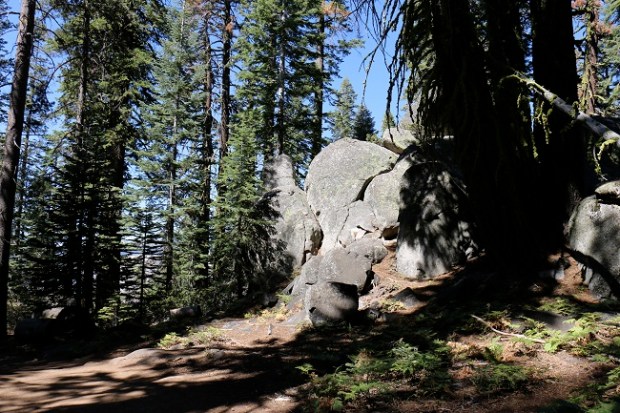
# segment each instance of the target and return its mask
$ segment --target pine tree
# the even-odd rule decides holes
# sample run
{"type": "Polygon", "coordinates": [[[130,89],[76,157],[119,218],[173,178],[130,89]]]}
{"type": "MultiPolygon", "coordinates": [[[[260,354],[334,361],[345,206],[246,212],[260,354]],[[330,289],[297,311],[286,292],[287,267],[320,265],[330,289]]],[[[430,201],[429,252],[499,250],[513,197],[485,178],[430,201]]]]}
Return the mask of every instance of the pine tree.
{"type": "Polygon", "coordinates": [[[16,184],[20,154],[20,149],[24,122],[31,54],[32,53],[35,18],[35,0],[23,0],[20,15],[20,22],[17,40],[17,47],[7,123],[7,130],[0,176],[0,312],[0,339],[6,336],[7,330],[7,315],[10,249],[16,192],[16,184]]]}
{"type": "Polygon", "coordinates": [[[374,124],[374,120],[370,111],[364,104],[360,104],[358,107],[353,124],[353,133],[352,138],[359,140],[369,140],[370,137],[376,136],[376,132],[374,124]]]}
{"type": "Polygon", "coordinates": [[[226,191],[217,198],[214,206],[218,212],[213,221],[215,238],[213,248],[215,287],[221,294],[220,301],[212,304],[221,307],[227,300],[225,293],[241,297],[247,292],[249,285],[254,283],[260,265],[263,246],[259,235],[267,223],[257,214],[256,207],[261,189],[261,185],[256,173],[258,149],[255,125],[260,122],[261,114],[256,110],[248,110],[239,114],[234,123],[229,143],[230,153],[223,160],[222,172],[219,177],[219,184],[226,187],[226,191]]]}
{"type": "Polygon", "coordinates": [[[66,296],[75,298],[86,308],[102,308],[110,297],[118,293],[120,284],[122,191],[125,181],[127,148],[139,134],[137,126],[138,102],[148,98],[147,82],[151,57],[150,44],[157,35],[158,29],[154,22],[159,5],[156,1],[144,2],[121,0],[110,2],[84,0],[77,2],[52,2],[61,24],[51,42],[58,60],[65,60],[67,64],[62,65],[60,88],[61,115],[66,126],[52,138],[58,146],[49,162],[54,166],[50,190],[55,194],[48,206],[50,215],[58,229],[56,243],[61,246],[60,259],[64,261],[68,281],[63,281],[66,296]]]}
{"type": "MultiPolygon", "coordinates": [[[[317,88],[325,87],[329,71],[321,71],[322,64],[317,65],[321,46],[324,41],[324,34],[319,31],[321,12],[319,2],[308,0],[297,0],[290,2],[261,0],[241,3],[241,12],[244,21],[236,45],[238,63],[240,70],[237,76],[241,84],[237,91],[237,97],[242,102],[247,102],[247,108],[261,108],[260,122],[256,125],[261,149],[267,158],[276,153],[285,153],[292,157],[297,168],[301,174],[309,162],[312,147],[317,141],[317,88]]],[[[239,105],[238,110],[247,110],[239,105]]]]}
{"type": "MultiPolygon", "coordinates": [[[[12,29],[12,25],[8,18],[8,11],[9,9],[6,0],[1,0],[0,3],[0,85],[9,85],[11,81],[13,61],[7,48],[7,44],[6,35],[8,31],[12,29]]],[[[0,93],[0,122],[6,123],[9,104],[9,93],[0,93]]]]}
{"type": "Polygon", "coordinates": [[[345,77],[342,82],[340,87],[336,95],[335,111],[331,115],[331,123],[332,139],[336,140],[344,138],[351,138],[354,134],[355,110],[357,96],[350,81],[345,77]]]}
{"type": "MultiPolygon", "coordinates": [[[[42,277],[38,267],[41,263],[38,256],[33,260],[32,252],[33,244],[29,241],[34,241],[30,236],[45,218],[40,215],[42,206],[45,202],[43,195],[49,191],[41,190],[41,186],[49,185],[49,180],[45,181],[45,174],[39,172],[46,169],[43,159],[48,143],[46,137],[48,129],[47,120],[53,109],[53,105],[48,98],[49,86],[54,66],[43,49],[48,33],[43,26],[45,22],[41,21],[35,27],[33,54],[31,58],[31,72],[24,124],[24,129],[18,179],[11,267],[10,286],[14,298],[20,302],[24,310],[32,313],[38,297],[45,296],[35,289],[31,289],[42,277]]],[[[49,239],[38,233],[42,236],[38,240],[49,239]]],[[[46,15],[43,10],[40,15],[46,15]]]]}
{"type": "Polygon", "coordinates": [[[599,79],[598,84],[599,89],[597,95],[599,98],[597,109],[601,110],[602,114],[612,117],[620,118],[620,82],[615,74],[620,73],[620,55],[617,50],[620,50],[620,3],[616,2],[608,2],[604,11],[604,16],[599,26],[599,30],[601,35],[600,44],[600,56],[598,68],[599,79]]]}
{"type": "Polygon", "coordinates": [[[404,93],[410,102],[419,101],[419,118],[423,120],[427,136],[443,136],[446,132],[453,136],[455,162],[461,170],[467,185],[481,243],[498,265],[534,265],[539,258],[562,246],[562,225],[567,213],[570,188],[583,189],[578,177],[583,176],[583,141],[557,112],[546,118],[549,108],[538,100],[537,125],[533,131],[528,109],[532,104],[526,76],[532,76],[536,82],[571,102],[577,101],[577,81],[570,1],[483,1],[472,3],[456,0],[402,2],[388,1],[382,17],[387,17],[387,22],[378,22],[383,37],[397,24],[401,27],[391,71],[394,79],[388,89],[404,93]],[[535,193],[542,201],[535,207],[528,203],[526,193],[535,193]]]}
{"type": "Polygon", "coordinates": [[[123,293],[122,302],[126,308],[124,318],[137,318],[142,321],[150,319],[162,319],[161,314],[147,313],[152,303],[164,296],[162,293],[165,287],[165,275],[162,271],[163,267],[162,258],[164,254],[165,239],[163,237],[165,226],[163,222],[157,220],[158,215],[157,206],[151,203],[151,199],[143,199],[139,202],[132,203],[133,207],[129,207],[124,216],[124,225],[123,250],[125,255],[122,266],[121,289],[123,293]]]}
{"type": "Polygon", "coordinates": [[[178,7],[169,9],[170,38],[163,43],[163,51],[156,64],[154,74],[156,84],[155,95],[156,100],[147,107],[150,127],[147,133],[148,139],[143,142],[140,165],[149,177],[152,188],[156,190],[165,208],[162,213],[166,223],[166,246],[164,259],[166,271],[166,291],[171,292],[175,273],[175,255],[176,237],[180,219],[184,214],[182,203],[188,191],[188,181],[191,168],[197,161],[196,144],[202,133],[203,95],[201,89],[202,73],[193,69],[198,64],[199,46],[198,29],[200,21],[186,2],[182,2],[178,7]],[[189,152],[182,148],[192,148],[189,152]]]}
{"type": "Polygon", "coordinates": [[[317,155],[326,142],[323,133],[324,122],[326,117],[323,110],[325,100],[331,98],[334,94],[331,88],[332,79],[339,75],[339,65],[344,57],[349,54],[352,49],[363,44],[358,38],[349,39],[345,37],[351,34],[350,18],[351,14],[343,3],[338,1],[321,1],[320,11],[318,21],[318,31],[321,36],[317,49],[316,65],[318,72],[317,83],[314,87],[314,120],[315,128],[311,150],[311,158],[317,155]]]}

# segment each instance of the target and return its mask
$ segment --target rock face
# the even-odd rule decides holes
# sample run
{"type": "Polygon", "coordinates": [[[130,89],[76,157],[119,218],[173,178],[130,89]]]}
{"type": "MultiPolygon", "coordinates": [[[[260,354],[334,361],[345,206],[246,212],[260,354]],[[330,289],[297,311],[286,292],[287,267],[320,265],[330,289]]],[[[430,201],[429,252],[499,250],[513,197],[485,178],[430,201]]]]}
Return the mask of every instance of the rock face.
{"type": "Polygon", "coordinates": [[[404,176],[407,171],[413,164],[413,158],[410,154],[400,158],[395,166],[390,172],[376,176],[369,185],[364,195],[364,202],[370,206],[375,218],[374,224],[381,234],[384,239],[391,239],[396,237],[399,227],[399,214],[401,201],[400,196],[404,181],[404,176]]]}
{"type": "Polygon", "coordinates": [[[575,210],[569,222],[569,246],[574,252],[575,257],[584,265],[583,273],[585,282],[595,294],[601,298],[613,297],[620,298],[620,236],[620,195],[618,191],[620,187],[620,181],[616,181],[605,184],[597,189],[595,195],[584,199],[575,210]]]}
{"type": "Polygon", "coordinates": [[[373,178],[382,173],[390,171],[396,160],[396,155],[388,150],[372,143],[350,139],[341,139],[324,148],[315,158],[310,165],[305,183],[308,202],[318,220],[324,235],[321,249],[325,252],[329,251],[339,244],[339,237],[346,243],[349,238],[346,228],[354,228],[367,225],[369,217],[364,216],[359,223],[350,212],[350,208],[359,209],[369,209],[356,201],[363,201],[364,191],[373,178]]]}
{"type": "Polygon", "coordinates": [[[313,256],[303,267],[300,276],[296,278],[291,291],[291,295],[296,296],[303,295],[309,286],[323,282],[337,282],[343,284],[353,285],[359,293],[366,290],[372,278],[372,273],[371,268],[373,257],[363,255],[351,250],[343,248],[337,248],[330,251],[324,256],[313,256]]]}
{"type": "Polygon", "coordinates": [[[317,276],[319,282],[336,282],[355,286],[358,293],[364,291],[372,278],[371,267],[371,259],[367,258],[347,249],[341,248],[337,248],[328,252],[324,257],[319,267],[317,276]]]}
{"type": "Polygon", "coordinates": [[[354,253],[360,256],[364,257],[372,262],[373,264],[381,262],[388,254],[388,251],[381,240],[372,238],[363,238],[356,241],[349,245],[347,249],[350,253],[354,253]]]}
{"type": "Polygon", "coordinates": [[[279,155],[265,168],[264,177],[267,186],[270,190],[266,195],[270,200],[276,218],[275,225],[275,241],[282,243],[293,268],[300,268],[311,254],[316,254],[321,244],[322,234],[321,228],[306,200],[305,193],[295,183],[292,163],[289,157],[285,155],[279,155]]]}
{"type": "Polygon", "coordinates": [[[428,279],[448,271],[455,265],[465,260],[476,248],[470,232],[471,225],[465,217],[464,209],[465,201],[464,185],[453,172],[449,171],[446,165],[440,162],[420,162],[411,166],[404,175],[401,193],[401,206],[399,216],[400,227],[396,254],[397,270],[406,276],[416,279],[428,279]]]}

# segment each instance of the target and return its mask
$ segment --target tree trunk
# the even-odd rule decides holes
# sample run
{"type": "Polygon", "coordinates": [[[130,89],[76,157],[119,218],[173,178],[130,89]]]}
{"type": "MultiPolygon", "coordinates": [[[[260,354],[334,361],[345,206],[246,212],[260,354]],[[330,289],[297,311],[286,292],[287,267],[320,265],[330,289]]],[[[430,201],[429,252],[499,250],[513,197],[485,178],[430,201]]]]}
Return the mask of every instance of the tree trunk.
{"type": "Polygon", "coordinates": [[[222,164],[221,160],[228,154],[228,144],[230,132],[229,128],[231,108],[231,53],[233,29],[234,24],[232,20],[232,0],[224,0],[224,26],[222,35],[223,39],[222,72],[221,97],[221,111],[220,144],[220,169],[222,164]]]}
{"type": "Polygon", "coordinates": [[[454,154],[466,181],[480,241],[489,254],[501,265],[512,262],[513,247],[521,235],[511,228],[514,224],[512,198],[514,189],[512,152],[505,150],[506,136],[500,138],[491,91],[484,65],[485,57],[475,25],[474,17],[467,3],[461,0],[442,0],[433,5],[433,36],[441,93],[436,104],[441,109],[440,114],[441,123],[447,125],[454,135],[454,154]]]}
{"type": "Polygon", "coordinates": [[[70,262],[76,265],[71,265],[72,277],[76,282],[75,297],[79,305],[90,310],[93,306],[93,272],[83,266],[89,254],[84,244],[89,244],[87,232],[88,230],[86,221],[92,216],[92,212],[87,212],[84,180],[86,179],[86,168],[85,161],[86,151],[84,140],[86,117],[86,102],[89,77],[89,66],[91,46],[90,41],[90,13],[88,1],[84,1],[82,5],[84,10],[83,15],[82,40],[80,62],[80,74],[76,110],[76,126],[73,153],[78,169],[77,179],[73,181],[75,198],[78,202],[76,214],[76,230],[70,235],[73,248],[68,249],[71,255],[70,262]]]}
{"type": "MultiPolygon", "coordinates": [[[[311,151],[310,155],[312,159],[319,153],[323,145],[322,135],[323,129],[324,84],[325,37],[326,25],[325,12],[324,7],[322,7],[319,14],[318,30],[322,37],[320,39],[317,50],[316,68],[317,72],[317,83],[315,91],[314,108],[315,116],[314,135],[312,138],[311,151]]],[[[324,5],[324,1],[321,3],[324,5]]]]}
{"type": "MultiPolygon", "coordinates": [[[[537,196],[539,203],[538,225],[541,233],[547,235],[548,250],[562,248],[564,242],[563,229],[565,223],[570,215],[571,203],[584,192],[585,163],[585,145],[583,135],[577,128],[571,127],[565,114],[553,110],[543,125],[535,125],[534,138],[541,168],[537,196]]],[[[535,82],[547,89],[551,90],[564,100],[572,103],[578,101],[577,90],[578,79],[574,46],[571,3],[567,0],[531,0],[532,26],[532,56],[535,82]]],[[[543,104],[541,113],[546,113],[549,107],[543,104]]],[[[537,108],[542,103],[538,101],[537,108]]]]}
{"type": "Polygon", "coordinates": [[[584,16],[586,34],[585,39],[585,51],[584,64],[581,84],[579,90],[579,97],[580,109],[587,114],[594,114],[596,105],[596,96],[598,87],[597,82],[598,73],[597,72],[599,47],[599,37],[598,32],[600,5],[600,0],[587,0],[584,16]]]}
{"type": "MultiPolygon", "coordinates": [[[[204,63],[206,67],[204,82],[203,86],[205,95],[204,106],[205,115],[203,123],[202,165],[203,169],[203,180],[201,191],[201,208],[199,220],[199,224],[206,232],[205,239],[201,239],[200,251],[205,251],[201,255],[201,259],[209,255],[210,247],[210,233],[211,205],[212,167],[214,160],[214,146],[212,137],[214,120],[213,111],[213,92],[214,88],[213,55],[212,44],[209,35],[209,21],[210,15],[205,14],[204,28],[204,63]]],[[[204,262],[204,269],[200,271],[202,280],[199,287],[204,288],[208,287],[209,273],[209,262],[204,262]]]]}
{"type": "MultiPolygon", "coordinates": [[[[281,13],[280,17],[281,31],[281,37],[279,40],[278,51],[279,51],[277,72],[278,88],[276,99],[278,103],[278,110],[276,131],[277,139],[277,153],[282,155],[285,151],[284,145],[285,137],[285,125],[286,121],[285,117],[286,95],[286,60],[287,56],[286,49],[286,21],[287,17],[286,2],[281,2],[281,13]]],[[[266,154],[266,156],[270,156],[272,154],[266,154]]]]}
{"type": "Polygon", "coordinates": [[[168,209],[166,217],[166,226],[165,263],[166,278],[165,281],[165,289],[167,293],[171,292],[174,273],[174,251],[175,229],[175,222],[174,215],[176,210],[177,200],[176,185],[177,173],[176,162],[177,164],[178,150],[176,141],[177,131],[177,119],[175,115],[173,123],[173,136],[175,136],[173,146],[171,152],[169,176],[168,203],[168,209]]]}
{"type": "Polygon", "coordinates": [[[23,130],[30,62],[32,51],[36,0],[22,0],[13,80],[11,90],[4,154],[0,176],[0,315],[0,338],[5,337],[7,333],[8,287],[11,236],[14,211],[16,188],[16,183],[20,154],[21,139],[23,130]]]}

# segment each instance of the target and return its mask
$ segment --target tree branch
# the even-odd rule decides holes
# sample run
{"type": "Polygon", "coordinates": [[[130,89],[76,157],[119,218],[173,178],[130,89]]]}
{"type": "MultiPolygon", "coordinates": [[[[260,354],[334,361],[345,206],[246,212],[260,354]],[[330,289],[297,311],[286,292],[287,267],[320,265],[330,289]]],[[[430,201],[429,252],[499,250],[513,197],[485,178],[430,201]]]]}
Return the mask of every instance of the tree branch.
{"type": "Polygon", "coordinates": [[[494,332],[500,335],[508,336],[513,337],[520,338],[532,341],[538,343],[545,344],[546,342],[541,339],[537,339],[526,336],[522,334],[518,334],[506,332],[496,329],[486,321],[479,317],[475,315],[471,314],[471,317],[478,321],[494,332]]]}
{"type": "Polygon", "coordinates": [[[596,120],[589,115],[580,111],[575,107],[569,104],[558,96],[526,76],[522,74],[511,76],[524,84],[554,107],[567,115],[575,121],[579,122],[591,131],[595,135],[605,140],[605,142],[612,141],[616,143],[620,148],[620,135],[606,126],[596,120]]]}

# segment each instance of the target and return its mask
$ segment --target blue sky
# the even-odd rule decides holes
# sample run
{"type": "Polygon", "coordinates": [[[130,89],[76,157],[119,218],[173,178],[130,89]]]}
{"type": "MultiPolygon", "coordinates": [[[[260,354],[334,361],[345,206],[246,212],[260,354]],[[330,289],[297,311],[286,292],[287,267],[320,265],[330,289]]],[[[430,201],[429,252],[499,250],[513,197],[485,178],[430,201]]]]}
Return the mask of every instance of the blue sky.
{"type": "MultiPolygon", "coordinates": [[[[379,53],[376,57],[367,75],[365,65],[369,63],[363,61],[376,46],[376,41],[370,36],[366,36],[364,47],[355,50],[348,56],[344,60],[340,68],[341,78],[335,80],[333,85],[335,89],[339,89],[342,78],[347,77],[352,84],[354,89],[358,95],[358,104],[363,100],[365,104],[373,115],[375,121],[376,129],[381,133],[379,130],[386,111],[387,99],[387,93],[389,82],[389,74],[384,60],[388,60],[392,58],[391,52],[393,51],[394,43],[394,36],[388,39],[385,45],[386,51],[386,57],[379,53]],[[364,96],[362,96],[365,81],[366,87],[364,96]]],[[[397,98],[393,97],[391,106],[393,115],[397,115],[399,103],[397,98]]],[[[364,28],[359,28],[361,37],[366,35],[364,28]]]]}

